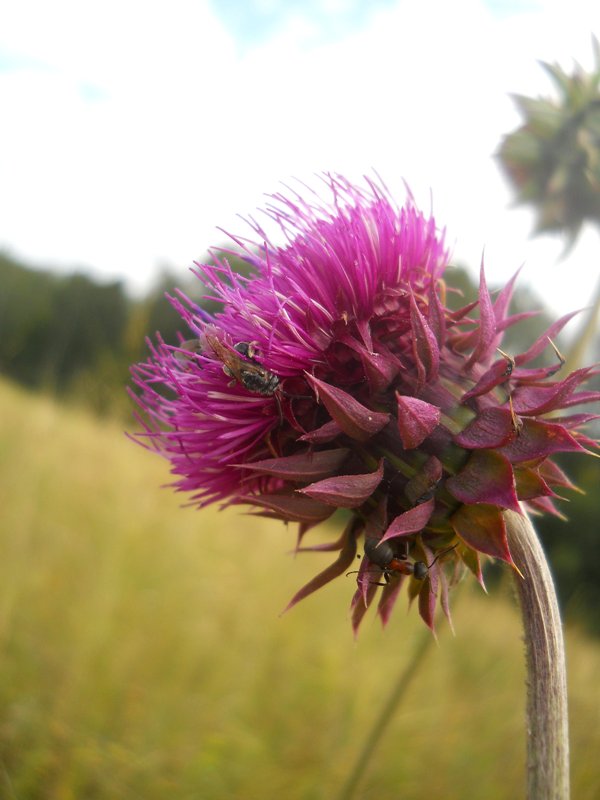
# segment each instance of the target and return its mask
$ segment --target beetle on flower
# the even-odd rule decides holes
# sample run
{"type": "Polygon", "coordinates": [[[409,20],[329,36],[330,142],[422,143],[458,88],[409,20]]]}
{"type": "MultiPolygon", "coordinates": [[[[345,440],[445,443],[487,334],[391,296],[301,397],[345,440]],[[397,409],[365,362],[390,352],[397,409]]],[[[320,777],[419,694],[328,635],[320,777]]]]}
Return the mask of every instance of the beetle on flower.
{"type": "Polygon", "coordinates": [[[600,399],[600,394],[583,387],[594,371],[589,367],[555,379],[563,361],[551,342],[572,315],[559,319],[523,353],[509,354],[500,348],[505,330],[530,314],[509,315],[515,277],[492,298],[481,267],[478,301],[455,311],[448,309],[444,275],[449,259],[442,231],[409,200],[399,208],[381,183],[367,179],[361,188],[334,174],[323,178],[331,202],[322,201],[312,192],[273,195],[265,211],[284,233],[284,245],[272,244],[264,228],[253,221],[255,245],[236,239],[237,253],[255,268],[249,278],[233,272],[224,258],[198,267],[198,275],[222,306],[212,318],[180,292],[170,299],[194,339],[186,332],[179,347],[159,341],[151,347],[151,358],[133,368],[144,429],[137,438],[169,460],[179,490],[189,492],[200,507],[215,501],[250,505],[266,516],[299,523],[299,550],[305,533],[341,508],[349,510],[346,526],[334,543],[314,547],[339,552],[335,561],[291,598],[290,606],[351,568],[361,540],[363,552],[351,609],[354,630],[379,592],[381,576],[387,578],[379,595],[378,613],[385,624],[405,581],[424,621],[432,628],[437,601],[448,615],[448,589],[467,566],[482,583],[481,556],[497,557],[512,566],[503,511],[555,512],[555,490],[572,485],[551,457],[559,452],[584,451],[596,445],[582,430],[594,415],[569,409],[600,399]],[[426,571],[386,566],[384,552],[397,563],[430,565],[426,571]],[[551,364],[537,367],[536,361],[546,350],[551,364]]]}

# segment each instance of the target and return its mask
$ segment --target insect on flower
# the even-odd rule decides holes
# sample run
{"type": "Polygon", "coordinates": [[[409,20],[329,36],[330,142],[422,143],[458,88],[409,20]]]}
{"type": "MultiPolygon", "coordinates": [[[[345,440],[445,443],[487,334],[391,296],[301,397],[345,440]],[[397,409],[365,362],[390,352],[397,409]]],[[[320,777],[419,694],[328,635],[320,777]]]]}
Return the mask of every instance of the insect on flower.
{"type": "Polygon", "coordinates": [[[182,367],[189,366],[193,360],[195,355],[200,355],[202,352],[202,344],[198,338],[186,340],[178,344],[178,348],[175,352],[175,358],[182,367]]]}
{"type": "Polygon", "coordinates": [[[246,342],[239,342],[231,348],[222,343],[216,335],[207,333],[204,338],[218,359],[222,362],[224,373],[233,378],[249,392],[266,396],[273,396],[281,384],[279,377],[259,364],[254,357],[256,352],[255,344],[246,342]]]}
{"type": "Polygon", "coordinates": [[[523,317],[509,312],[516,275],[496,294],[490,293],[482,264],[477,299],[454,312],[446,305],[445,271],[450,259],[442,228],[418,210],[410,196],[400,208],[383,185],[368,178],[364,186],[354,186],[341,175],[324,175],[328,197],[274,194],[266,212],[284,234],[284,245],[269,242],[261,225],[250,222],[255,236],[241,245],[240,255],[256,267],[250,278],[234,272],[225,258],[198,266],[197,276],[220,309],[211,316],[182,293],[170,299],[193,339],[172,347],[161,340],[150,348],[150,359],[133,367],[136,403],[141,407],[139,440],[170,461],[177,489],[192,493],[194,504],[250,505],[265,516],[299,524],[301,537],[341,509],[351,516],[340,538],[326,547],[339,553],[334,561],[295,593],[288,608],[351,568],[360,541],[366,541],[359,584],[352,600],[352,626],[356,632],[367,608],[379,597],[377,612],[386,625],[405,575],[414,577],[409,590],[425,623],[433,629],[436,604],[448,613],[447,592],[467,569],[483,584],[483,559],[496,558],[515,568],[507,536],[505,511],[559,513],[553,502],[560,489],[572,485],[552,459],[561,452],[589,453],[596,443],[583,428],[595,415],[569,411],[575,406],[600,401],[600,392],[585,388],[596,368],[581,368],[560,380],[551,380],[565,362],[552,341],[573,315],[562,316],[525,349],[511,353],[502,345],[504,332],[523,317]],[[531,366],[549,347],[555,353],[549,366],[531,366]],[[368,577],[387,584],[390,591],[376,592],[368,577]],[[455,565],[452,575],[442,575],[441,563],[455,565]],[[460,542],[451,554],[447,545],[460,542]]]}
{"type": "MultiPolygon", "coordinates": [[[[394,574],[411,575],[420,582],[426,578],[432,566],[442,557],[455,549],[456,545],[443,549],[429,565],[422,561],[409,561],[406,555],[397,555],[389,542],[382,542],[373,538],[366,538],[364,547],[364,551],[370,562],[381,569],[384,578],[387,583],[394,574]]],[[[357,571],[350,571],[346,575],[353,574],[357,571]]],[[[378,582],[373,585],[386,586],[378,582]]]]}

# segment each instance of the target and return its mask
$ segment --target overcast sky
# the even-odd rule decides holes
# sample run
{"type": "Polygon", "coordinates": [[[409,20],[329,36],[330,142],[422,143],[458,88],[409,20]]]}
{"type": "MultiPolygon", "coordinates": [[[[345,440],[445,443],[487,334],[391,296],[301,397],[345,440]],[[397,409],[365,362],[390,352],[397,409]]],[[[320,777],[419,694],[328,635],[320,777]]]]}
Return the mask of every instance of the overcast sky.
{"type": "Polygon", "coordinates": [[[559,238],[531,238],[532,213],[509,208],[511,196],[492,156],[500,139],[520,121],[508,93],[551,94],[552,86],[537,60],[592,65],[591,33],[600,34],[600,6],[588,1],[419,0],[136,0],[14,0],[0,6],[0,247],[31,264],[66,270],[82,266],[99,278],[123,277],[132,289],[146,288],[160,266],[169,265],[187,278],[187,267],[211,246],[225,241],[217,226],[242,234],[246,230],[236,214],[254,213],[265,195],[293,177],[306,180],[321,170],[338,171],[356,179],[375,168],[400,199],[404,177],[426,211],[432,202],[437,222],[446,228],[456,259],[477,269],[484,248],[489,282],[502,282],[525,262],[524,276],[559,313],[587,304],[600,267],[600,239],[589,230],[566,262],[558,260],[564,246],[559,238]]]}

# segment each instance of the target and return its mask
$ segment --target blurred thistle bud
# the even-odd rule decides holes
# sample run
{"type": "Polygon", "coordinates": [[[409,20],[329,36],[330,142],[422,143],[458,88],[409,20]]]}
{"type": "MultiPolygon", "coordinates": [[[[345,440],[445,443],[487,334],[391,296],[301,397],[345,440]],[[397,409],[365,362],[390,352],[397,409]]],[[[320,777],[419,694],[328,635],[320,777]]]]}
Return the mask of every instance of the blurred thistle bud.
{"type": "Polygon", "coordinates": [[[577,63],[571,76],[558,65],[540,62],[558,89],[558,99],[537,98],[515,95],[514,100],[524,120],[522,125],[504,138],[498,153],[499,160],[515,191],[517,204],[533,205],[537,211],[536,233],[563,232],[567,234],[569,245],[573,244],[583,223],[587,220],[600,226],[600,47],[596,38],[592,39],[596,67],[588,74],[577,63]]]}
{"type": "Polygon", "coordinates": [[[286,244],[277,247],[257,223],[253,223],[257,245],[236,242],[255,270],[248,278],[233,272],[225,259],[198,266],[198,274],[222,305],[212,317],[181,293],[170,299],[189,329],[179,346],[152,343],[150,360],[132,367],[143,430],[136,439],[170,460],[177,490],[188,492],[200,507],[216,501],[252,505],[261,516],[299,523],[298,550],[337,551],[337,559],[296,594],[289,606],[352,569],[361,541],[363,553],[351,610],[354,629],[378,596],[378,614],[386,623],[403,584],[431,628],[437,603],[449,615],[448,590],[467,567],[482,583],[481,556],[497,557],[514,567],[507,540],[503,510],[556,513],[554,490],[572,485],[552,459],[557,452],[584,451],[595,444],[581,430],[594,415],[570,412],[571,407],[600,399],[600,393],[580,389],[594,371],[582,368],[561,380],[553,379],[563,361],[551,342],[572,315],[559,319],[523,353],[511,355],[500,349],[505,330],[529,314],[508,314],[515,278],[492,298],[481,267],[478,300],[454,311],[447,308],[444,272],[449,260],[442,231],[416,208],[411,198],[399,209],[381,184],[368,180],[361,188],[336,175],[324,176],[332,203],[321,202],[315,194],[274,195],[266,213],[284,232],[286,244]],[[303,547],[304,534],[339,509],[346,509],[346,525],[333,543],[303,547]],[[549,366],[532,365],[545,350],[551,355],[549,366]]]}

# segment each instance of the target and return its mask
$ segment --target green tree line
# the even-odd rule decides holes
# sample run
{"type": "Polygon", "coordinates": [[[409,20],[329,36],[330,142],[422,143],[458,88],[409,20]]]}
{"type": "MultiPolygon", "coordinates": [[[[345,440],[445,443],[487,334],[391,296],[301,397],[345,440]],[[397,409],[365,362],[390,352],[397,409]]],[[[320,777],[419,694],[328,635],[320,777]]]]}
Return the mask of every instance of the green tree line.
{"type": "Polygon", "coordinates": [[[141,299],[131,298],[121,281],[102,283],[82,273],[60,275],[27,266],[0,252],[0,373],[31,389],[49,391],[63,399],[82,401],[98,413],[130,413],[130,404],[124,390],[129,381],[129,365],[148,357],[146,338],[160,331],[165,341],[175,344],[181,321],[164,294],[179,285],[201,304],[210,309],[211,302],[202,299],[202,286],[190,275],[184,287],[180,278],[163,271],[151,290],[141,299]]]}

